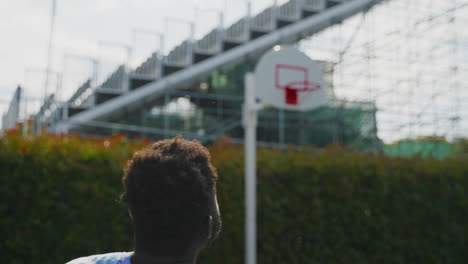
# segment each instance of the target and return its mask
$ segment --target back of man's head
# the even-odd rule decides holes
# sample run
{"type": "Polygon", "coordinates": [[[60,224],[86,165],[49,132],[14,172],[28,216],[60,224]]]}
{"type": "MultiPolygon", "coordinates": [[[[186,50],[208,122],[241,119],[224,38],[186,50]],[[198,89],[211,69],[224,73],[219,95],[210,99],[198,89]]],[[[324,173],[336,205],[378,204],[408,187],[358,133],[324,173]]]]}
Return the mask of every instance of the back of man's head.
{"type": "Polygon", "coordinates": [[[200,250],[218,234],[221,225],[216,199],[216,186],[217,174],[210,162],[209,151],[196,141],[189,141],[178,137],[157,142],[142,150],[135,153],[126,170],[123,178],[124,190],[121,200],[127,204],[135,225],[135,244],[148,254],[163,255],[180,254],[192,250],[200,250]]]}

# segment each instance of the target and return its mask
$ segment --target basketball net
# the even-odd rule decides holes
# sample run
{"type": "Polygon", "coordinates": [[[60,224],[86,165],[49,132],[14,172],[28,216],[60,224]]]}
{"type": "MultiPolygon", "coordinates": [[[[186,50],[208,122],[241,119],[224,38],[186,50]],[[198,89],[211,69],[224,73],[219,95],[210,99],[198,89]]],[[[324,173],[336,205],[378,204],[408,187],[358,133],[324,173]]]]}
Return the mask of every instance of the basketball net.
{"type": "Polygon", "coordinates": [[[299,97],[298,93],[301,92],[313,92],[319,90],[321,87],[321,85],[317,83],[309,81],[296,81],[288,83],[284,88],[285,92],[285,103],[288,105],[298,105],[299,103],[299,97]]]}

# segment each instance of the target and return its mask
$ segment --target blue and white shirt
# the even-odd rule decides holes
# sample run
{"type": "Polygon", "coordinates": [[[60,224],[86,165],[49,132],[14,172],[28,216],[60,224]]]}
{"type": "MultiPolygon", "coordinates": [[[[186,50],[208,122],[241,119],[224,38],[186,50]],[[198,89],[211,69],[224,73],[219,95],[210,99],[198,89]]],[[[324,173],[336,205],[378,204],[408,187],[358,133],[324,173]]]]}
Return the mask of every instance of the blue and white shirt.
{"type": "Polygon", "coordinates": [[[115,253],[110,253],[90,256],[78,258],[66,263],[67,264],[131,264],[130,258],[133,253],[134,252],[113,252],[115,253]]]}

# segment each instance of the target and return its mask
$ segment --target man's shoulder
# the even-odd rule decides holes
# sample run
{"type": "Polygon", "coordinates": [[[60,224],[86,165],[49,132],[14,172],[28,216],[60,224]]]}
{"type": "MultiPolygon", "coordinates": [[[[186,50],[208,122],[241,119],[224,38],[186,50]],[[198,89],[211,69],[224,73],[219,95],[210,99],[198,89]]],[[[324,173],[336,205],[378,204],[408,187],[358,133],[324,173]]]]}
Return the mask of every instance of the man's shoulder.
{"type": "Polygon", "coordinates": [[[65,264],[130,264],[130,257],[132,253],[133,252],[112,252],[114,253],[101,254],[78,258],[70,261],[65,264]]]}

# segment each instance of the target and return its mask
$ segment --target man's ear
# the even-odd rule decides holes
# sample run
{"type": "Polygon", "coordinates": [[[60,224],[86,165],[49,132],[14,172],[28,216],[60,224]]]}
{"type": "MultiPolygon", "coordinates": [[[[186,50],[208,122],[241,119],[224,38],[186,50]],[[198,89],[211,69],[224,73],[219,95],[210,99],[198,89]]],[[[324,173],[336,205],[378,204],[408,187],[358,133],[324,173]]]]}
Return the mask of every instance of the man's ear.
{"type": "Polygon", "coordinates": [[[208,230],[207,237],[208,240],[212,240],[213,234],[214,236],[213,231],[213,217],[210,215],[208,215],[207,218],[207,226],[208,230]]]}
{"type": "Polygon", "coordinates": [[[128,209],[128,212],[131,219],[134,220],[133,216],[130,209],[128,209]]]}

